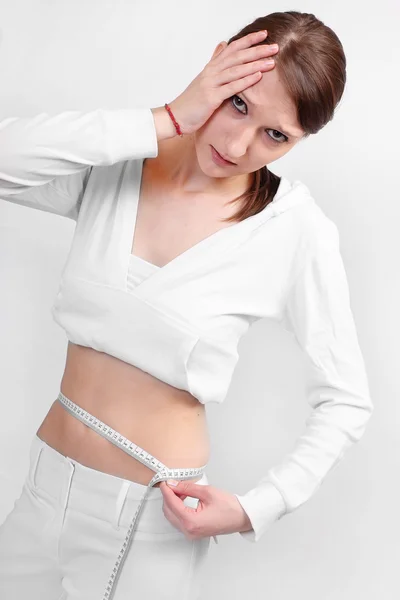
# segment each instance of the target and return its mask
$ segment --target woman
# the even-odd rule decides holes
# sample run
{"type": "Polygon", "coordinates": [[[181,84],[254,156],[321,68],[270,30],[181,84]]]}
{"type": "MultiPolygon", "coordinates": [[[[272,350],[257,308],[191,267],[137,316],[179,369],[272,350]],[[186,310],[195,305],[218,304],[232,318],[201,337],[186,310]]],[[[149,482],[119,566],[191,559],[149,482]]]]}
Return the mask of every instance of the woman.
{"type": "Polygon", "coordinates": [[[258,18],[227,42],[219,43],[205,68],[176,100],[159,108],[63,113],[54,117],[12,118],[0,122],[1,198],[75,219],[75,234],[53,310],[54,319],[65,330],[69,340],[65,370],[58,395],[32,442],[29,472],[20,497],[0,530],[0,597],[40,599],[198,598],[202,573],[212,536],[238,532],[251,543],[257,541],[272,523],[310,499],[350,445],[360,439],[373,408],[349,302],[348,287],[340,253],[337,226],[323,214],[304,184],[276,176],[266,167],[312,133],[317,133],[331,118],[344,90],[346,61],[340,41],[332,30],[312,15],[291,11],[258,18]],[[205,404],[224,400],[238,357],[237,344],[252,322],[263,317],[275,319],[293,334],[311,362],[309,401],[314,410],[292,452],[243,497],[208,485],[205,469],[210,456],[205,404]],[[175,488],[165,484],[169,478],[179,482],[175,488]]]}

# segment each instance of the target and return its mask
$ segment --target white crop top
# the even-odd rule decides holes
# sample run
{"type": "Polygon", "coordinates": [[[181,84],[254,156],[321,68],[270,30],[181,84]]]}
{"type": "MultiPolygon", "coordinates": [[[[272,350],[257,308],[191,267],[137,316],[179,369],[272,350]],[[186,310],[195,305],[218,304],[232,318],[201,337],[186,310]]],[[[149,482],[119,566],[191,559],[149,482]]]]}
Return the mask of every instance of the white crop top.
{"type": "Polygon", "coordinates": [[[337,227],[321,210],[303,183],[282,178],[274,200],[259,213],[213,233],[162,267],[132,257],[131,252],[144,157],[158,157],[158,144],[152,111],[146,108],[63,112],[54,116],[42,113],[32,118],[9,117],[0,122],[0,198],[76,220],[75,232],[52,310],[53,317],[72,342],[107,353],[136,366],[171,385],[189,392],[203,404],[225,400],[239,355],[237,345],[252,323],[264,317],[275,321],[290,332],[309,360],[308,402],[312,410],[303,433],[280,463],[267,471],[254,488],[243,495],[235,494],[251,521],[253,530],[239,534],[245,539],[256,543],[273,522],[298,508],[317,491],[327,474],[339,464],[347,448],[361,438],[373,410],[364,363],[351,310],[348,285],[341,254],[337,227]]]}

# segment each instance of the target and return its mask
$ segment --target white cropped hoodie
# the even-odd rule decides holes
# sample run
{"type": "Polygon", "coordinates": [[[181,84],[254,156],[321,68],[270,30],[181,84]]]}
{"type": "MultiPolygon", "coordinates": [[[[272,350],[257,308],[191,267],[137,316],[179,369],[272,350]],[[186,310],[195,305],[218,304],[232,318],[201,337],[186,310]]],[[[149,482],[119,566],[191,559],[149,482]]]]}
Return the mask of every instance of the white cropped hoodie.
{"type": "Polygon", "coordinates": [[[272,523],[301,506],[317,491],[326,476],[338,465],[348,448],[362,437],[373,409],[366,373],[350,306],[349,290],[340,250],[338,229],[316,203],[305,184],[282,177],[275,199],[257,214],[213,233],[162,267],[156,268],[133,288],[129,284],[129,269],[144,157],[158,157],[158,144],[152,110],[143,108],[63,112],[52,117],[44,112],[32,118],[9,117],[0,122],[0,199],[64,216],[77,222],[71,247],[51,314],[72,342],[104,352],[142,369],[169,384],[192,393],[202,404],[224,402],[238,358],[238,343],[252,323],[262,318],[273,319],[291,334],[308,358],[309,376],[307,391],[311,410],[304,431],[281,462],[267,471],[245,495],[235,495],[250,518],[253,529],[239,535],[251,542],[257,542],[272,523]]]}

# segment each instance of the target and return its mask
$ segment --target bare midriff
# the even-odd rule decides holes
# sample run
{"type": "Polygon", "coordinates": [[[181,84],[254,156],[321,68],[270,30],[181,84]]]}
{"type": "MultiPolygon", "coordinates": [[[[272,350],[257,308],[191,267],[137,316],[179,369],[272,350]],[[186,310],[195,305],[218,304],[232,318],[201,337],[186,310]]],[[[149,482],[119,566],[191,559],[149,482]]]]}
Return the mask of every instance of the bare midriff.
{"type": "MultiPolygon", "coordinates": [[[[127,363],[105,353],[69,342],[67,351],[66,364],[60,387],[62,393],[82,408],[114,429],[171,468],[188,468],[204,466],[208,463],[210,448],[205,406],[185,390],[178,389],[127,363]]],[[[55,400],[37,432],[38,437],[60,453],[73,459],[88,467],[145,485],[149,483],[155,472],[129,455],[73,416],[59,401],[55,400]]],[[[193,481],[199,480],[202,476],[196,476],[193,481]]]]}

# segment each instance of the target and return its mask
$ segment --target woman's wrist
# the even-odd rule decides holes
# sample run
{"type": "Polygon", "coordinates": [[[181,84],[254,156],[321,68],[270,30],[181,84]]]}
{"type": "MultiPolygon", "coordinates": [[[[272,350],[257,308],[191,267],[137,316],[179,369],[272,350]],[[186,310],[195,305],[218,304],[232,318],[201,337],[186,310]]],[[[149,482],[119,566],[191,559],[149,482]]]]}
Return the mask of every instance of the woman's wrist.
{"type": "Polygon", "coordinates": [[[240,513],[241,517],[241,521],[237,530],[238,533],[252,530],[253,528],[252,524],[248,516],[248,515],[241,505],[239,501],[235,496],[236,499],[238,504],[238,509],[240,513]]]}
{"type": "Polygon", "coordinates": [[[151,108],[153,115],[156,130],[157,140],[159,141],[177,136],[177,132],[174,124],[168,112],[164,106],[160,106],[162,107],[151,108]]]}

